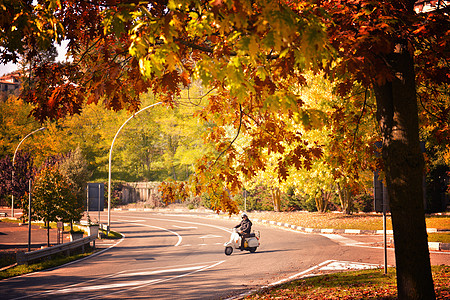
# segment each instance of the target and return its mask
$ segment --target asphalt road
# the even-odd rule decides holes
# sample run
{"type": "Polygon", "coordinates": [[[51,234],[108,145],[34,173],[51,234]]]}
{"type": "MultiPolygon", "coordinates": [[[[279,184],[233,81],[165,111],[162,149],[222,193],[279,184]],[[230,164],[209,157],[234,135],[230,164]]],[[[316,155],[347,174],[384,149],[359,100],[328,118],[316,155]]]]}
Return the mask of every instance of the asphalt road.
{"type": "MultiPolygon", "coordinates": [[[[308,234],[256,224],[252,228],[261,232],[261,246],[254,254],[235,250],[231,256],[225,256],[223,244],[228,240],[232,227],[237,224],[237,220],[225,220],[187,214],[139,212],[127,212],[112,212],[112,228],[126,236],[121,240],[111,241],[105,240],[97,242],[98,247],[106,249],[86,259],[55,269],[0,281],[1,299],[228,299],[251,290],[292,278],[334,269],[350,269],[370,267],[383,264],[383,249],[372,247],[374,238],[331,235],[308,234]]],[[[432,254],[432,264],[449,263],[449,253],[432,254]]],[[[389,248],[389,264],[394,265],[394,252],[389,248]]]]}

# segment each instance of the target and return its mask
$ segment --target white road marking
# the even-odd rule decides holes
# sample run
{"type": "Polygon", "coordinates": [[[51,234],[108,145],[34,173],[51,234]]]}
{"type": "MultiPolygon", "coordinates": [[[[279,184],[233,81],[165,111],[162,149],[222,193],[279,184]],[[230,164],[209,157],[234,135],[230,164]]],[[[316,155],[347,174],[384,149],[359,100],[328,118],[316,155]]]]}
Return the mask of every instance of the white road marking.
{"type": "MultiPolygon", "coordinates": [[[[76,292],[92,291],[127,287],[152,284],[162,279],[141,280],[133,281],[127,279],[127,281],[121,283],[109,284],[96,285],[92,286],[80,287],[75,287],[67,288],[55,291],[51,294],[64,294],[76,292]]],[[[178,272],[195,271],[209,267],[206,265],[199,266],[174,269],[159,270],[144,272],[127,273],[123,273],[109,277],[112,278],[126,277],[137,276],[145,276],[161,274],[168,273],[178,272]]]]}
{"type": "MultiPolygon", "coordinates": [[[[177,236],[178,237],[178,241],[174,246],[176,247],[180,245],[182,241],[182,237],[176,232],[169,229],[156,226],[149,225],[140,223],[134,223],[137,225],[147,227],[154,228],[162,230],[167,231],[177,236]]],[[[123,221],[129,222],[129,220],[120,220],[123,221]]]]}
{"type": "Polygon", "coordinates": [[[320,268],[319,270],[325,271],[329,271],[329,270],[333,271],[352,270],[374,269],[376,269],[381,267],[380,265],[364,263],[355,262],[339,261],[334,261],[325,266],[320,268]]]}
{"type": "Polygon", "coordinates": [[[173,225],[171,226],[176,228],[183,229],[198,229],[198,227],[192,226],[181,226],[173,225]]]}
{"type": "MultiPolygon", "coordinates": [[[[125,239],[125,235],[123,234],[122,233],[122,238],[116,243],[109,247],[100,251],[85,257],[65,264],[54,268],[47,269],[43,271],[30,273],[15,277],[8,278],[3,280],[4,281],[8,281],[6,280],[12,279],[29,276],[37,274],[54,270],[60,268],[89,259],[96,256],[101,254],[120,244],[125,239]]],[[[46,292],[42,292],[44,293],[39,293],[37,294],[24,296],[16,298],[12,299],[15,300],[32,297],[37,296],[48,293],[46,292]]],[[[94,281],[98,279],[94,279],[92,280],[85,281],[87,282],[94,281]]],[[[75,284],[74,286],[78,285],[79,284],[75,284]]]]}
{"type": "MultiPolygon", "coordinates": [[[[263,289],[270,287],[279,285],[295,279],[300,279],[306,277],[318,276],[311,272],[315,270],[342,270],[338,269],[345,266],[352,267],[354,270],[379,268],[381,266],[377,265],[364,263],[351,262],[331,260],[327,260],[319,264],[308,269],[283,279],[264,286],[260,288],[251,290],[241,294],[225,299],[227,300],[240,299],[251,294],[263,289]]],[[[345,270],[349,270],[347,267],[345,270]]]]}
{"type": "Polygon", "coordinates": [[[122,282],[124,283],[109,284],[93,286],[80,287],[61,289],[48,294],[56,295],[57,294],[66,294],[74,292],[79,292],[94,291],[108,289],[116,288],[120,288],[134,286],[150,284],[159,280],[160,279],[155,279],[151,280],[135,281],[122,282]]]}
{"type": "Polygon", "coordinates": [[[159,218],[143,217],[137,217],[127,216],[127,218],[136,218],[148,220],[154,220],[165,221],[182,223],[191,224],[193,225],[206,226],[219,229],[220,230],[227,231],[225,232],[231,233],[232,231],[231,229],[223,227],[224,226],[218,226],[210,224],[201,223],[197,222],[184,221],[180,220],[166,219],[159,218]]]}
{"type": "MultiPolygon", "coordinates": [[[[132,276],[137,276],[136,273],[147,271],[142,269],[123,271],[94,279],[88,280],[84,282],[71,285],[62,289],[49,290],[41,293],[16,298],[13,300],[34,297],[42,295],[65,294],[76,292],[74,293],[85,291],[87,292],[92,291],[99,291],[107,289],[131,287],[129,288],[107,294],[110,295],[115,294],[155,284],[164,282],[175,279],[180,278],[202,271],[212,268],[225,262],[225,260],[219,261],[205,262],[201,265],[195,264],[191,264],[174,266],[170,269],[159,269],[149,272],[155,275],[172,272],[188,272],[185,273],[166,278],[153,279],[149,280],[139,280],[131,281],[124,279],[126,282],[111,284],[100,284],[88,286],[80,286],[88,283],[92,283],[97,281],[104,282],[110,278],[132,276]],[[135,273],[125,273],[130,271],[135,273]]],[[[83,299],[92,299],[105,297],[105,294],[88,298],[83,297],[83,299]]]]}
{"type": "Polygon", "coordinates": [[[222,236],[214,235],[211,234],[204,236],[198,238],[204,239],[211,238],[222,238],[222,236]]]}
{"type": "MultiPolygon", "coordinates": [[[[127,222],[135,223],[138,222],[145,222],[145,220],[127,220],[127,222]]],[[[125,220],[120,220],[118,221],[122,222],[125,220]]]]}
{"type": "Polygon", "coordinates": [[[328,260],[319,264],[308,269],[288,277],[288,278],[283,279],[273,283],[269,284],[257,289],[253,289],[244,293],[225,299],[227,300],[240,299],[253,293],[261,289],[264,289],[273,286],[281,284],[287,282],[296,278],[300,278],[306,274],[322,266],[331,263],[329,262],[334,262],[334,260],[328,260]]]}
{"type": "Polygon", "coordinates": [[[146,286],[155,284],[169,281],[171,280],[180,278],[188,276],[209,269],[213,268],[218,265],[219,265],[226,261],[224,260],[211,265],[207,266],[203,268],[199,269],[186,273],[171,277],[164,279],[162,279],[151,282],[141,285],[137,286],[127,289],[125,289],[107,294],[105,294],[88,298],[85,298],[86,300],[89,299],[104,298],[103,297],[112,295],[125,292],[132,290],[141,288],[146,286]]]}
{"type": "Polygon", "coordinates": [[[115,276],[111,276],[114,278],[121,277],[142,276],[147,276],[151,275],[169,273],[174,272],[191,271],[196,270],[207,267],[207,265],[203,265],[199,266],[196,266],[180,268],[168,269],[156,270],[152,271],[148,271],[129,273],[122,273],[115,276]]]}
{"type": "Polygon", "coordinates": [[[347,246],[351,246],[364,245],[364,243],[359,242],[343,236],[336,234],[321,234],[321,235],[326,237],[339,243],[347,246]]]}

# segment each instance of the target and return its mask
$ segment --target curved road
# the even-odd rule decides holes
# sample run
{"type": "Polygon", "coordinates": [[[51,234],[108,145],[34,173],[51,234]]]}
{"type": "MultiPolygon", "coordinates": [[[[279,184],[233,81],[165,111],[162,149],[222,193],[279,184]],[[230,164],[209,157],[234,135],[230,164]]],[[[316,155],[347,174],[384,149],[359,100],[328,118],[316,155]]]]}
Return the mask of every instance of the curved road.
{"type": "MultiPolygon", "coordinates": [[[[86,259],[54,269],[0,281],[1,299],[225,299],[240,295],[248,291],[289,279],[313,273],[319,273],[331,268],[358,268],[369,267],[383,263],[383,249],[370,247],[373,242],[370,237],[345,237],[337,235],[326,235],[308,234],[256,224],[252,228],[261,232],[261,246],[256,253],[242,252],[236,249],[231,256],[225,256],[223,245],[229,238],[232,227],[238,223],[234,220],[224,220],[187,214],[140,212],[125,212],[112,212],[112,229],[123,233],[125,237],[118,241],[98,241],[97,246],[108,249],[86,259]]],[[[445,253],[431,255],[433,264],[449,262],[449,255],[445,253]]],[[[393,266],[393,251],[389,250],[389,264],[393,266]]]]}

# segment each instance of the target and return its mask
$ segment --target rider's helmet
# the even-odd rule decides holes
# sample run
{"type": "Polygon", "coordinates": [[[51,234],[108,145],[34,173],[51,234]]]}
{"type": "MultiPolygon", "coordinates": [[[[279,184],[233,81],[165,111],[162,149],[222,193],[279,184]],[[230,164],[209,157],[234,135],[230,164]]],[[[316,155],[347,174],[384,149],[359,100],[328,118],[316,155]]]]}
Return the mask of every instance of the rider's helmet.
{"type": "Polygon", "coordinates": [[[247,217],[248,219],[248,215],[246,213],[242,213],[241,216],[241,218],[247,217]]]}

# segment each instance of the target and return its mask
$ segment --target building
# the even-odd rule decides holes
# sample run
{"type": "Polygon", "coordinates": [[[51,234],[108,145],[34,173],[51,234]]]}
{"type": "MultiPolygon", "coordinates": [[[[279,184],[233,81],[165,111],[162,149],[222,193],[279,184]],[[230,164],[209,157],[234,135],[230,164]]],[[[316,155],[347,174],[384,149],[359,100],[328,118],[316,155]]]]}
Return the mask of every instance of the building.
{"type": "Polygon", "coordinates": [[[8,93],[13,92],[19,89],[21,85],[21,73],[18,71],[11,73],[0,77],[0,92],[4,92],[8,93]]]}
{"type": "Polygon", "coordinates": [[[417,14],[418,13],[425,13],[437,10],[447,10],[450,6],[450,1],[446,0],[420,0],[415,2],[414,8],[417,14]]]}

